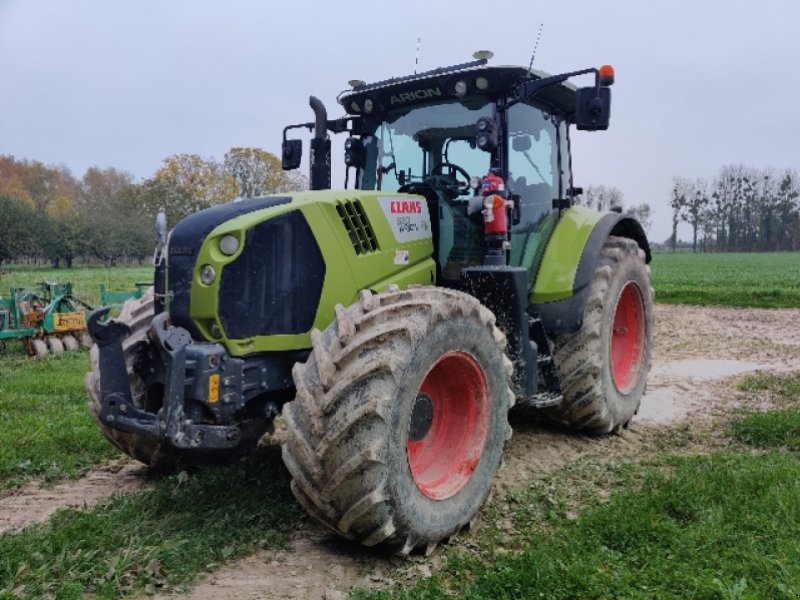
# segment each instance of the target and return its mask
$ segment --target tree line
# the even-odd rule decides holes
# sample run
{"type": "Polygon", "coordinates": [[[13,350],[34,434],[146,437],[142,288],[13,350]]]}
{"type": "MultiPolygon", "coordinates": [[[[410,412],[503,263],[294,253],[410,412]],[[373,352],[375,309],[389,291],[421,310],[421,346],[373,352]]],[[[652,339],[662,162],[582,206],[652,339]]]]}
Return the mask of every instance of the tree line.
{"type": "Polygon", "coordinates": [[[752,252],[800,250],[800,178],[795,170],[756,169],[739,164],[723,166],[714,180],[674,178],[671,195],[672,233],[667,243],[675,250],[678,224],[685,221],[692,228],[692,248],[694,252],[752,252]]]}
{"type": "Polygon", "coordinates": [[[576,197],[576,204],[594,209],[600,211],[616,210],[625,214],[632,216],[639,220],[646,232],[649,231],[652,225],[652,210],[648,203],[625,207],[624,197],[622,191],[617,188],[612,186],[596,185],[590,185],[581,196],[576,197]]]}
{"type": "Polygon", "coordinates": [[[284,172],[276,155],[257,148],[232,148],[220,162],[194,154],[178,154],[166,158],[151,178],[136,183],[130,173],[114,168],[90,167],[81,178],[75,178],[66,166],[48,166],[36,160],[18,159],[8,155],[0,155],[0,262],[35,262],[48,261],[55,266],[72,266],[74,261],[88,262],[97,261],[110,265],[123,261],[141,261],[153,252],[155,216],[164,209],[170,227],[187,215],[210,206],[231,201],[238,196],[249,197],[307,189],[307,178],[298,172],[284,172]]]}

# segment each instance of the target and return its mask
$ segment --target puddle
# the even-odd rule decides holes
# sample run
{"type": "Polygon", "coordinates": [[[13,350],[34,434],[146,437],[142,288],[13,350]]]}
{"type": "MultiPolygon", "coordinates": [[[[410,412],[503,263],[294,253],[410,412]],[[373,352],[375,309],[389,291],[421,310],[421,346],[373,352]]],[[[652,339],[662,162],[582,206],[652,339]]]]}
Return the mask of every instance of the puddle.
{"type": "Polygon", "coordinates": [[[686,392],[675,387],[665,387],[650,390],[646,393],[641,402],[638,414],[634,418],[634,422],[646,422],[656,424],[664,424],[676,422],[685,417],[696,404],[697,398],[686,392]]]}
{"type": "Polygon", "coordinates": [[[657,424],[673,423],[682,419],[690,412],[704,402],[705,389],[695,386],[699,382],[709,381],[743,374],[764,368],[761,363],[735,360],[688,359],[654,365],[650,371],[648,391],[642,399],[639,412],[635,420],[657,424]]]}
{"type": "Polygon", "coordinates": [[[692,359],[686,360],[669,362],[665,364],[656,365],[651,369],[650,377],[673,377],[706,380],[728,377],[742,374],[765,368],[761,363],[733,360],[692,359]]]}

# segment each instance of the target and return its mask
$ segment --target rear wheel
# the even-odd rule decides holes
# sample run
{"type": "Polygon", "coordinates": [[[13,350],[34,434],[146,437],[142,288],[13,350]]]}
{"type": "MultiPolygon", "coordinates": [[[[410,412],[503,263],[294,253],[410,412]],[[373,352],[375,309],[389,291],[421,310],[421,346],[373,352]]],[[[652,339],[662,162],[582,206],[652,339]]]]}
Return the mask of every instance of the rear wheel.
{"type": "Polygon", "coordinates": [[[294,367],[296,399],[283,407],[288,434],[283,447],[284,461],[291,474],[293,494],[313,517],[333,531],[369,546],[384,542],[404,555],[417,548],[431,549],[472,520],[489,493],[494,475],[500,464],[503,447],[511,432],[506,416],[514,398],[508,386],[511,365],[504,353],[505,337],[495,326],[494,316],[474,298],[459,292],[437,288],[413,288],[376,295],[363,291],[358,303],[346,309],[338,306],[336,320],[322,333],[312,334],[314,349],[307,362],[294,367]]]}
{"type": "Polygon", "coordinates": [[[550,417],[573,428],[599,433],[614,432],[627,425],[637,411],[644,392],[650,367],[653,321],[653,293],[650,283],[650,270],[645,261],[645,254],[634,240],[611,236],[603,248],[586,303],[582,328],[576,333],[555,335],[555,358],[561,377],[564,400],[560,406],[548,410],[550,417]]]}

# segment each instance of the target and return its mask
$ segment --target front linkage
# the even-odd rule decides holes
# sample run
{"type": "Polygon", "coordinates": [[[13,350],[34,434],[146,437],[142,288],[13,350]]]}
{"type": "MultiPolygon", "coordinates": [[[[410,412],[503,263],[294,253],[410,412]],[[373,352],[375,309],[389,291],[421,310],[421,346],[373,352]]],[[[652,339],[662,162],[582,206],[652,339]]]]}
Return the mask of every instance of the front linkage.
{"type": "MultiPolygon", "coordinates": [[[[239,445],[243,434],[238,425],[220,425],[196,424],[185,411],[185,399],[187,347],[191,346],[196,355],[193,362],[207,373],[195,373],[194,382],[210,382],[211,389],[207,391],[207,398],[219,402],[221,371],[224,367],[224,349],[216,344],[193,345],[189,332],[182,328],[169,325],[167,314],[162,313],[153,317],[148,336],[158,358],[150,361],[164,375],[160,377],[152,370],[155,379],[163,379],[164,390],[162,407],[154,413],[136,406],[132,396],[122,343],[131,331],[126,324],[114,321],[106,323],[101,320],[108,314],[109,308],[105,307],[91,312],[88,322],[88,330],[99,349],[101,406],[99,417],[100,422],[112,428],[168,443],[179,449],[233,449],[239,445]]],[[[270,409],[277,412],[277,406],[270,409]]]]}

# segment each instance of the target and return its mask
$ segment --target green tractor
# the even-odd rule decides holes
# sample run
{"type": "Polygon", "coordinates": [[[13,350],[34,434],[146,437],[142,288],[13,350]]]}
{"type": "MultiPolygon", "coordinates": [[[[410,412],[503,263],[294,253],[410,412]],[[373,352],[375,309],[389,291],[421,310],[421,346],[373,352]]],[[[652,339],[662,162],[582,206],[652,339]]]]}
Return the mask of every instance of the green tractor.
{"type": "Polygon", "coordinates": [[[338,99],[347,116],[330,121],[320,100],[310,97],[315,122],[285,127],[282,157],[285,170],[299,167],[303,143],[286,137],[293,128],[314,130],[310,145],[310,191],[247,199],[212,207],[181,220],[168,235],[161,221],[153,290],[126,304],[118,320],[103,322],[104,308],[89,317],[89,330],[96,343],[87,379],[91,410],[106,437],[126,453],[158,469],[227,459],[251,449],[282,413],[282,450],[294,495],[314,518],[336,533],[369,546],[382,543],[402,554],[434,547],[472,521],[488,495],[511,431],[507,413],[516,404],[575,429],[601,434],[624,429],[639,408],[650,366],[653,315],[649,244],[639,222],[617,212],[601,213],[575,205],[581,190],[573,185],[570,130],[604,130],[609,124],[611,68],[587,69],[553,76],[521,67],[495,67],[480,58],[472,62],[370,84],[356,80],[338,99]],[[344,134],[344,189],[331,190],[331,133],[344,134]],[[577,89],[568,79],[594,75],[594,85],[577,89]]]}

